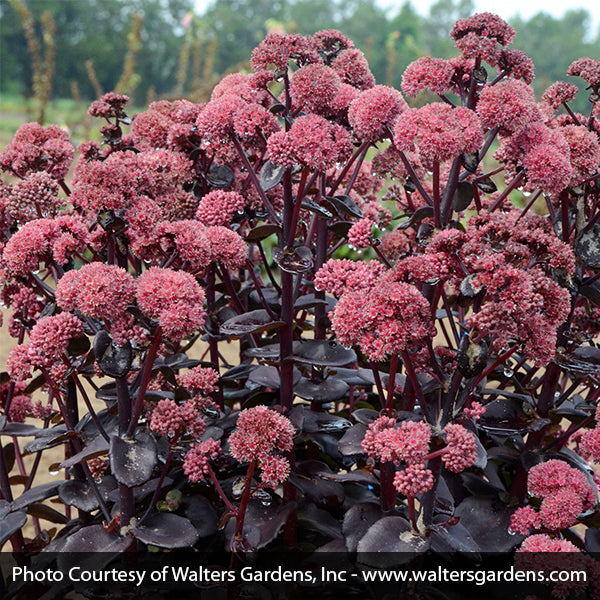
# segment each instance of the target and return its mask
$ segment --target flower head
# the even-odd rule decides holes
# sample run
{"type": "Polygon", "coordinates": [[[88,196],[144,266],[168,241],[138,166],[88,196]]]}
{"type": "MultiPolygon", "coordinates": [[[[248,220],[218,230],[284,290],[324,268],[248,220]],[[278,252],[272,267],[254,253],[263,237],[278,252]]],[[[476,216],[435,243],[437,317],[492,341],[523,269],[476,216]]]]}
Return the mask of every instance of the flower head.
{"type": "Polygon", "coordinates": [[[219,441],[213,439],[209,439],[195,445],[185,454],[183,465],[183,470],[191,482],[196,482],[204,480],[210,469],[210,460],[216,458],[221,451],[221,446],[219,441]]]}
{"type": "Polygon", "coordinates": [[[434,482],[432,470],[427,469],[421,463],[408,465],[405,470],[396,472],[394,479],[394,486],[398,492],[406,496],[415,496],[426,492],[432,489],[434,482]]]}
{"type": "Polygon", "coordinates": [[[334,69],[325,65],[316,63],[307,65],[295,72],[290,84],[290,92],[294,107],[298,109],[319,114],[328,114],[331,105],[339,93],[341,81],[340,77],[334,69]]]}
{"type": "Polygon", "coordinates": [[[458,473],[473,465],[477,459],[477,448],[475,436],[461,425],[457,424],[447,424],[444,430],[446,434],[447,453],[442,456],[442,460],[448,470],[458,473]]]}
{"type": "Polygon", "coordinates": [[[491,128],[498,127],[505,132],[516,132],[526,126],[536,116],[535,96],[533,91],[526,83],[513,79],[509,79],[496,84],[484,87],[481,93],[476,110],[481,119],[483,127],[491,128]]]}

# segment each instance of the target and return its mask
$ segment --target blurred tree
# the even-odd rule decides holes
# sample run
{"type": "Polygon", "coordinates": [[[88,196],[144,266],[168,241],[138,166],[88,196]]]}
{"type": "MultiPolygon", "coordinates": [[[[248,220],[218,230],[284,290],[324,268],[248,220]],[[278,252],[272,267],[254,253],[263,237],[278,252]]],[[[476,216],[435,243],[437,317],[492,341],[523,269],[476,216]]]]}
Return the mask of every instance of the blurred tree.
{"type": "MultiPolygon", "coordinates": [[[[101,86],[106,90],[114,88],[123,70],[123,62],[127,52],[128,35],[131,30],[133,14],[143,17],[141,36],[141,50],[137,58],[136,71],[139,77],[139,99],[143,99],[149,87],[153,85],[159,95],[170,90],[174,87],[177,59],[183,38],[182,18],[192,8],[193,0],[24,0],[38,25],[42,13],[47,10],[52,16],[56,25],[55,43],[57,56],[54,95],[68,96],[71,81],[76,80],[83,95],[89,98],[95,96],[86,71],[85,62],[91,59],[101,86]]],[[[14,91],[16,81],[21,82],[21,92],[28,93],[32,80],[31,65],[20,19],[8,0],[0,0],[0,53],[2,60],[0,79],[0,91],[14,91]]]]}

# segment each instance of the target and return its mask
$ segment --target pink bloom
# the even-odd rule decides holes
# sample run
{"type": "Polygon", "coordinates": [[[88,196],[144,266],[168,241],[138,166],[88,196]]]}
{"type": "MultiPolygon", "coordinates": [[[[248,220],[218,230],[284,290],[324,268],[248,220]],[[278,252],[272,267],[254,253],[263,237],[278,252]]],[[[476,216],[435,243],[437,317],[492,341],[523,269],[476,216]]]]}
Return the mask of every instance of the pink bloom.
{"type": "Polygon", "coordinates": [[[204,323],[206,314],[203,307],[205,297],[204,292],[193,276],[187,273],[152,267],[137,279],[136,299],[140,308],[145,315],[157,319],[166,336],[172,340],[178,341],[199,330],[204,323]]]}
{"type": "Polygon", "coordinates": [[[534,78],[534,65],[532,60],[522,51],[511,49],[505,49],[500,52],[498,60],[498,68],[502,71],[506,72],[516,79],[521,79],[527,84],[531,84],[534,78]]]}
{"type": "Polygon", "coordinates": [[[11,188],[6,198],[6,210],[17,221],[24,223],[35,219],[55,216],[62,202],[58,197],[58,182],[45,171],[29,174],[27,179],[17,181],[11,188]]]}
{"type": "Polygon", "coordinates": [[[243,212],[246,205],[246,200],[242,195],[234,191],[215,190],[202,197],[198,206],[196,217],[205,225],[210,226],[221,225],[226,226],[230,225],[236,213],[243,212]]]}
{"type": "Polygon", "coordinates": [[[385,462],[392,462],[396,464],[403,462],[409,465],[422,465],[426,456],[429,452],[429,447],[431,436],[431,431],[429,425],[423,421],[403,421],[398,428],[395,427],[396,423],[394,419],[386,417],[381,417],[370,425],[362,442],[363,449],[370,457],[385,462]]]}
{"type": "Polygon", "coordinates": [[[349,134],[342,126],[332,125],[324,118],[314,114],[310,114],[297,118],[287,135],[293,149],[292,153],[296,160],[315,170],[327,170],[337,163],[346,160],[352,152],[353,147],[349,134]]]}
{"type": "Polygon", "coordinates": [[[565,488],[563,488],[543,498],[540,508],[539,516],[545,528],[556,531],[562,529],[573,526],[577,521],[577,518],[583,509],[583,503],[581,497],[576,491],[565,488]]]}
{"type": "Polygon", "coordinates": [[[528,471],[528,491],[532,496],[543,499],[563,489],[569,489],[576,493],[582,500],[583,504],[582,510],[587,510],[594,502],[593,490],[587,478],[584,473],[572,467],[564,461],[556,459],[537,464],[528,471]]]}
{"type": "Polygon", "coordinates": [[[177,437],[184,426],[184,422],[180,413],[179,407],[175,401],[170,399],[160,399],[153,411],[149,425],[152,430],[162,436],[168,436],[172,438],[177,437]]]}
{"type": "Polygon", "coordinates": [[[329,58],[333,56],[336,56],[345,49],[354,47],[354,43],[347,37],[337,30],[331,29],[321,30],[314,34],[313,38],[319,50],[329,58]]]}
{"type": "Polygon", "coordinates": [[[570,125],[566,125],[560,129],[568,145],[570,153],[570,162],[574,172],[569,186],[574,187],[592,175],[600,166],[600,146],[598,138],[594,132],[590,131],[584,126],[570,125]]]}
{"type": "Polygon", "coordinates": [[[14,275],[25,275],[30,271],[37,271],[41,262],[49,263],[54,260],[61,265],[65,264],[74,252],[83,252],[88,236],[88,228],[84,221],[78,216],[72,215],[65,215],[50,219],[38,219],[27,223],[13,235],[6,245],[2,256],[10,273],[14,275]]]}
{"type": "Polygon", "coordinates": [[[108,461],[99,457],[98,457],[87,460],[87,465],[93,478],[96,480],[102,479],[108,468],[108,461]]]}
{"type": "Polygon", "coordinates": [[[126,115],[123,110],[125,104],[129,102],[129,97],[125,95],[120,95],[113,92],[108,93],[103,95],[101,99],[92,103],[88,110],[89,116],[99,117],[107,119],[113,117],[122,118],[126,115]]]}
{"type": "Polygon", "coordinates": [[[461,51],[463,57],[467,59],[480,59],[488,63],[493,66],[496,66],[500,57],[500,50],[495,39],[473,32],[469,32],[455,42],[455,47],[461,51]]]}
{"type": "Polygon", "coordinates": [[[462,153],[474,152],[480,148],[483,143],[483,133],[479,119],[475,113],[469,109],[461,107],[453,108],[445,103],[432,103],[418,109],[410,109],[401,114],[396,121],[394,128],[394,143],[397,148],[403,150],[413,150],[416,146],[420,154],[428,160],[442,162],[453,158],[462,153]]]}
{"type": "Polygon", "coordinates": [[[201,438],[206,430],[206,422],[199,409],[195,401],[192,400],[184,403],[178,407],[179,416],[183,425],[183,429],[192,437],[197,440],[201,438]]]}
{"type": "Polygon", "coordinates": [[[539,529],[541,526],[541,520],[540,515],[532,506],[524,506],[517,509],[511,517],[510,526],[511,532],[523,535],[528,535],[531,529],[539,529]]]}
{"type": "Polygon", "coordinates": [[[185,454],[183,465],[183,472],[187,475],[189,480],[193,483],[204,480],[210,469],[210,460],[216,458],[221,451],[221,446],[219,441],[213,439],[209,439],[194,446],[185,454]]]}
{"type": "Polygon", "coordinates": [[[374,223],[370,218],[363,218],[356,222],[350,229],[347,234],[349,247],[355,249],[362,249],[370,246],[372,238],[372,230],[374,223]]]}
{"type": "Polygon", "coordinates": [[[171,263],[173,268],[185,270],[198,275],[203,275],[207,266],[211,261],[211,245],[206,233],[207,229],[198,221],[186,219],[172,222],[166,221],[159,223],[152,233],[152,240],[157,244],[158,248],[152,248],[156,252],[149,255],[155,262],[164,260],[164,255],[175,254],[175,260],[171,263]]]}
{"type": "Polygon", "coordinates": [[[489,85],[483,88],[476,110],[481,119],[483,126],[490,129],[498,127],[507,132],[515,132],[520,130],[533,120],[536,114],[535,98],[533,90],[526,84],[517,80],[509,79],[498,83],[493,86],[489,85]]]}
{"type": "Polygon", "coordinates": [[[335,308],[330,315],[332,326],[338,340],[345,346],[358,345],[371,360],[379,361],[391,354],[419,346],[431,335],[436,334],[431,319],[430,305],[417,289],[411,285],[403,283],[386,281],[375,285],[369,294],[359,291],[350,290],[343,294],[335,308]]]}
{"type": "Polygon", "coordinates": [[[573,176],[573,171],[568,154],[566,157],[556,146],[549,144],[539,144],[526,154],[523,160],[523,165],[527,170],[527,180],[530,186],[535,189],[540,188],[545,192],[551,194],[557,194],[568,186],[573,176]]]}
{"type": "Polygon", "coordinates": [[[68,271],[58,282],[56,292],[56,302],[63,310],[70,311],[80,310],[84,315],[95,318],[112,320],[121,314],[129,304],[133,302],[135,291],[135,285],[133,277],[125,270],[117,266],[95,262],[83,266],[78,270],[68,271]]]}
{"type": "Polygon", "coordinates": [[[590,84],[595,86],[600,84],[600,60],[596,60],[589,58],[580,58],[573,62],[568,68],[567,75],[572,76],[577,76],[582,78],[590,84]]]}
{"type": "Polygon", "coordinates": [[[375,84],[375,79],[369,68],[368,63],[363,53],[359,50],[355,48],[348,48],[341,51],[332,63],[332,67],[339,75],[343,82],[361,90],[371,89],[375,84]]]}
{"type": "Polygon", "coordinates": [[[273,163],[287,167],[293,166],[295,164],[294,153],[294,143],[287,132],[281,131],[273,134],[267,139],[267,149],[269,158],[273,163]]]}
{"type": "Polygon", "coordinates": [[[241,108],[234,114],[233,125],[234,132],[244,144],[254,146],[263,147],[267,138],[273,133],[282,129],[274,115],[264,107],[256,103],[251,103],[241,108]]]}
{"type": "Polygon", "coordinates": [[[481,36],[496,40],[500,45],[505,46],[511,43],[515,34],[515,30],[497,15],[487,12],[476,14],[467,18],[459,19],[454,25],[450,34],[453,40],[458,40],[470,33],[474,33],[481,36]]]}
{"type": "Polygon", "coordinates": [[[31,400],[31,396],[28,394],[18,394],[13,396],[8,413],[9,420],[12,422],[18,422],[23,423],[28,416],[32,414],[33,406],[31,400]]]}
{"type": "Polygon", "coordinates": [[[466,416],[475,420],[479,420],[479,419],[486,411],[486,407],[479,402],[473,401],[470,407],[466,407],[463,411],[466,416]]]}
{"type": "Polygon", "coordinates": [[[69,140],[69,136],[65,131],[54,125],[44,127],[36,123],[27,123],[19,128],[11,141],[0,154],[0,168],[5,171],[13,172],[22,178],[33,172],[45,171],[59,179],[63,179],[66,175],[74,155],[74,149],[69,140]]]}
{"type": "Polygon", "coordinates": [[[543,93],[542,100],[552,107],[551,108],[555,110],[563,103],[571,102],[579,91],[577,86],[563,81],[557,81],[547,88],[543,93]]]}
{"type": "Polygon", "coordinates": [[[260,460],[261,477],[261,481],[268,487],[275,489],[289,477],[290,471],[290,463],[286,458],[278,456],[269,455],[260,460]]]}
{"type": "Polygon", "coordinates": [[[595,462],[600,462],[600,427],[596,426],[596,428],[584,432],[580,437],[578,450],[580,455],[587,460],[592,460],[595,462]]]}
{"type": "Polygon", "coordinates": [[[249,103],[256,103],[267,107],[270,101],[270,97],[266,91],[261,89],[254,85],[254,78],[252,74],[244,73],[231,73],[223,78],[213,89],[211,96],[212,101],[226,94],[233,94],[238,96],[249,103]]]}
{"type": "Polygon", "coordinates": [[[295,109],[322,114],[328,114],[331,105],[339,93],[341,81],[340,77],[335,70],[322,64],[309,64],[295,72],[290,84],[290,92],[295,109]]]}
{"type": "Polygon", "coordinates": [[[581,552],[577,547],[567,540],[559,539],[554,539],[545,534],[535,534],[524,540],[517,552],[544,552],[548,553],[553,552],[581,552]]]}
{"type": "Polygon", "coordinates": [[[238,233],[221,226],[207,227],[204,231],[205,235],[209,242],[210,246],[210,257],[209,262],[215,262],[220,264],[227,269],[233,269],[240,268],[245,265],[248,257],[248,246],[238,233]]]}
{"type": "Polygon", "coordinates": [[[302,65],[310,63],[319,62],[320,58],[317,50],[317,46],[314,39],[308,36],[294,35],[287,35],[273,32],[268,34],[264,40],[252,51],[251,60],[251,65],[254,70],[258,72],[262,71],[283,70],[287,69],[289,60],[294,60],[297,64],[302,65]]]}
{"type": "Polygon", "coordinates": [[[477,448],[475,436],[461,425],[457,424],[447,424],[444,430],[446,434],[447,453],[442,456],[442,460],[448,470],[458,473],[471,466],[477,461],[477,448]]]}
{"type": "Polygon", "coordinates": [[[183,387],[188,391],[192,393],[203,393],[208,394],[217,390],[218,388],[219,373],[213,369],[199,366],[193,368],[182,374],[176,376],[178,384],[183,387]]]}
{"type": "Polygon", "coordinates": [[[378,277],[382,274],[385,269],[381,263],[374,261],[368,263],[361,261],[352,261],[348,259],[330,259],[316,273],[314,279],[314,285],[316,290],[323,290],[337,297],[341,296],[345,290],[354,290],[367,289],[373,286],[378,277]]]}
{"type": "Polygon", "coordinates": [[[446,60],[424,56],[409,64],[404,72],[402,80],[402,90],[408,96],[416,96],[420,91],[428,90],[434,93],[443,94],[451,88],[453,75],[455,71],[451,63],[446,60]]]}
{"type": "Polygon", "coordinates": [[[433,477],[433,473],[421,463],[408,465],[405,470],[396,472],[394,479],[394,485],[397,491],[405,496],[409,496],[413,497],[417,495],[423,494],[432,489],[434,481],[433,477]]]}
{"type": "Polygon", "coordinates": [[[406,102],[398,91],[390,87],[377,85],[362,92],[359,97],[351,103],[348,113],[348,119],[357,137],[364,141],[375,141],[389,137],[388,128],[392,127],[397,116],[408,108],[406,102]]]}
{"type": "Polygon", "coordinates": [[[206,142],[214,144],[218,142],[226,141],[234,134],[234,119],[237,112],[247,105],[239,96],[229,93],[210,101],[199,115],[196,121],[197,132],[206,142]]]}
{"type": "Polygon", "coordinates": [[[235,430],[229,438],[230,452],[233,457],[240,462],[251,462],[255,460],[261,461],[274,451],[285,452],[292,450],[295,431],[290,419],[262,405],[240,411],[235,430]]]}

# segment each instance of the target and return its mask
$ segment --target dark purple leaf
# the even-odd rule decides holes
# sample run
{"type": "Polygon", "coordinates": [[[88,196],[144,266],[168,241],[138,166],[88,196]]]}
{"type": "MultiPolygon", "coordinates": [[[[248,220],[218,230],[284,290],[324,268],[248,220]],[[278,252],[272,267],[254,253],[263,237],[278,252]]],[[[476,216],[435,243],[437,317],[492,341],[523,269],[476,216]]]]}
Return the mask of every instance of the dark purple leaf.
{"type": "Polygon", "coordinates": [[[310,249],[304,246],[300,246],[296,248],[287,248],[284,250],[275,246],[272,250],[272,257],[275,263],[285,272],[296,274],[304,272],[312,268],[314,263],[312,253],[310,249]]]}
{"type": "Polygon", "coordinates": [[[64,504],[75,507],[85,512],[91,512],[99,507],[99,502],[89,482],[72,479],[63,482],[59,489],[58,493],[59,497],[64,504]]]}
{"type": "Polygon", "coordinates": [[[294,387],[294,394],[303,399],[313,402],[322,403],[333,402],[339,400],[347,395],[349,387],[347,383],[339,379],[330,377],[320,382],[315,382],[303,377],[299,381],[294,387]]]}
{"type": "Polygon", "coordinates": [[[364,424],[368,426],[381,416],[380,415],[379,412],[374,410],[365,408],[361,408],[356,410],[352,412],[351,416],[356,422],[364,424]]]}
{"type": "Polygon", "coordinates": [[[354,456],[363,454],[364,451],[361,445],[368,427],[362,423],[358,423],[345,432],[345,433],[339,441],[338,446],[339,452],[344,456],[354,456]]]}
{"type": "Polygon", "coordinates": [[[304,527],[312,531],[316,531],[330,539],[335,539],[342,538],[342,531],[340,523],[328,512],[322,509],[317,508],[314,504],[308,504],[298,511],[298,517],[299,525],[304,527]]]}
{"type": "MultiPolygon", "coordinates": [[[[460,288],[460,294],[464,297],[470,299],[475,297],[483,290],[483,286],[476,286],[474,283],[475,273],[467,276],[461,281],[460,288]]],[[[441,315],[436,315],[437,318],[443,318],[447,316],[446,311],[438,311],[442,313],[441,315]]]]}
{"type": "Polygon", "coordinates": [[[12,442],[3,446],[2,450],[4,457],[6,472],[10,473],[15,463],[15,448],[12,442]]]}
{"type": "Polygon", "coordinates": [[[258,542],[254,547],[257,549],[264,547],[276,538],[290,516],[294,511],[296,507],[295,503],[291,502],[280,507],[272,506],[265,506],[261,503],[257,501],[252,501],[248,506],[244,524],[255,528],[259,531],[260,538],[258,542]]]}
{"type": "Polygon", "coordinates": [[[382,518],[384,514],[379,504],[371,503],[360,503],[354,505],[348,510],[344,516],[342,530],[345,537],[347,551],[352,553],[356,552],[359,542],[365,535],[370,527],[382,518]]]}
{"type": "Polygon", "coordinates": [[[468,497],[459,504],[455,511],[455,516],[460,517],[460,524],[467,529],[474,542],[478,545],[481,552],[509,552],[523,540],[523,536],[509,534],[510,518],[515,510],[494,499],[482,497],[468,497]]]}
{"type": "Polygon", "coordinates": [[[271,224],[264,224],[255,227],[248,232],[246,236],[246,240],[261,240],[266,238],[281,231],[281,227],[277,225],[271,224]]]}
{"type": "Polygon", "coordinates": [[[306,433],[313,433],[322,432],[335,434],[344,431],[352,426],[351,422],[341,417],[322,412],[311,411],[308,407],[304,407],[303,424],[303,431],[306,433]]]}
{"type": "Polygon", "coordinates": [[[571,352],[567,353],[563,353],[557,352],[556,359],[556,363],[562,367],[574,373],[587,375],[600,374],[600,348],[586,345],[581,345],[571,352]]]}
{"type": "Polygon", "coordinates": [[[89,339],[87,336],[83,335],[83,336],[76,338],[70,338],[68,345],[68,351],[71,356],[80,356],[86,353],[91,347],[89,339]]]}
{"type": "Polygon", "coordinates": [[[198,534],[190,521],[186,518],[170,513],[163,512],[154,514],[147,519],[143,524],[130,530],[131,534],[143,543],[169,549],[178,548],[191,547],[198,541],[198,534]]]}
{"type": "Polygon", "coordinates": [[[439,527],[432,533],[430,538],[431,542],[431,548],[433,552],[445,552],[452,553],[461,552],[472,553],[476,556],[479,551],[479,547],[472,538],[468,530],[460,523],[452,526],[443,527],[439,527]]]}
{"type": "Polygon", "coordinates": [[[13,436],[17,437],[34,436],[45,430],[26,423],[7,423],[0,432],[0,435],[13,436]]]}
{"type": "Polygon", "coordinates": [[[397,565],[406,563],[414,557],[414,553],[427,551],[431,541],[413,533],[412,528],[406,519],[396,516],[389,516],[381,519],[373,524],[359,542],[357,546],[357,552],[362,555],[360,560],[368,564],[372,561],[377,561],[372,565],[380,568],[384,567],[388,568],[397,565]]]}
{"type": "Polygon", "coordinates": [[[81,451],[72,456],[61,463],[61,468],[68,468],[83,461],[102,455],[107,454],[109,450],[109,443],[101,436],[97,436],[81,451]]]}
{"type": "Polygon", "coordinates": [[[474,189],[472,184],[468,182],[464,181],[459,183],[455,192],[453,200],[453,209],[457,212],[461,212],[467,209],[471,203],[473,199],[474,195],[474,189]]]}
{"type": "Polygon", "coordinates": [[[296,362],[311,365],[318,366],[341,367],[356,362],[357,358],[356,353],[351,349],[345,348],[335,340],[308,340],[300,344],[294,348],[293,360],[296,362]]]}
{"type": "MultiPolygon", "coordinates": [[[[155,478],[139,486],[133,487],[133,495],[136,500],[141,500],[150,495],[153,494],[160,480],[159,478],[155,478]]],[[[114,485],[116,486],[107,491],[107,499],[113,502],[119,502],[119,492],[118,485],[114,485]]],[[[165,477],[161,485],[161,489],[165,489],[171,487],[173,483],[172,479],[168,477],[165,477]]],[[[102,485],[107,478],[104,477],[102,483],[102,485]]]]}
{"type": "Polygon", "coordinates": [[[34,503],[28,506],[27,513],[31,516],[48,521],[53,523],[64,524],[68,523],[68,520],[66,516],[51,507],[41,503],[34,503]]]}
{"type": "Polygon", "coordinates": [[[218,165],[213,163],[206,175],[206,179],[209,185],[214,188],[224,188],[231,187],[235,180],[234,172],[228,165],[218,165]]]}
{"type": "Polygon", "coordinates": [[[286,170],[286,166],[278,165],[270,161],[266,161],[261,169],[259,177],[260,186],[264,191],[268,191],[278,185],[282,178],[286,170]]]}
{"type": "Polygon", "coordinates": [[[229,337],[238,338],[250,334],[278,328],[284,325],[283,321],[274,321],[267,311],[263,309],[253,310],[228,320],[222,324],[220,330],[222,334],[229,337]]]}
{"type": "Polygon", "coordinates": [[[305,197],[301,203],[302,208],[306,209],[314,213],[319,217],[326,219],[332,218],[333,214],[322,206],[318,204],[309,198],[305,197]]]}
{"type": "Polygon", "coordinates": [[[345,473],[332,473],[322,472],[317,474],[322,478],[343,483],[347,483],[349,482],[370,485],[379,485],[378,481],[371,472],[360,470],[353,470],[345,473]]]}
{"type": "Polygon", "coordinates": [[[64,553],[117,553],[124,552],[131,544],[131,539],[106,530],[102,525],[98,524],[85,527],[70,535],[61,549],[64,553]]]}
{"type": "Polygon", "coordinates": [[[101,330],[95,335],[93,347],[97,363],[100,369],[107,375],[115,378],[124,377],[129,371],[131,367],[133,356],[132,348],[129,342],[122,346],[117,346],[113,341],[110,335],[104,330],[101,330]]]}
{"type": "Polygon", "coordinates": [[[600,554],[600,530],[592,528],[587,528],[585,534],[585,548],[588,552],[596,554],[600,554]]]}
{"type": "Polygon", "coordinates": [[[407,229],[412,226],[418,224],[425,219],[433,216],[433,208],[430,206],[422,206],[416,210],[410,217],[407,221],[404,221],[396,226],[396,229],[402,230],[407,229]]]}
{"type": "Polygon", "coordinates": [[[319,461],[305,461],[296,465],[296,472],[289,477],[289,481],[307,497],[310,501],[314,502],[317,506],[331,510],[337,510],[341,505],[344,498],[344,490],[341,484],[335,482],[322,479],[317,473],[327,472],[328,468],[326,464],[319,461]]]}
{"type": "Polygon", "coordinates": [[[200,538],[208,537],[217,533],[218,529],[218,516],[211,504],[206,498],[197,495],[193,496],[189,495],[183,497],[181,507],[183,514],[191,523],[200,538]]]}
{"type": "Polygon", "coordinates": [[[600,269],[600,225],[596,224],[588,231],[581,234],[575,242],[574,249],[576,253],[582,261],[586,267],[594,269],[600,269]]]}
{"type": "Polygon", "coordinates": [[[525,433],[530,420],[522,411],[518,401],[507,398],[499,398],[487,404],[486,405],[486,412],[480,419],[479,424],[483,429],[493,434],[508,435],[515,433],[525,433]]]}
{"type": "Polygon", "coordinates": [[[363,213],[353,200],[348,195],[339,195],[335,196],[328,196],[324,198],[338,211],[338,214],[345,213],[358,219],[363,218],[363,213]]]}
{"type": "Polygon", "coordinates": [[[490,177],[486,177],[477,181],[475,185],[486,194],[490,194],[496,192],[498,188],[494,182],[490,177]]]}
{"type": "Polygon", "coordinates": [[[26,491],[12,502],[12,510],[15,511],[25,508],[33,503],[39,502],[57,494],[59,487],[63,482],[61,481],[57,481],[39,485],[26,491]]]}
{"type": "Polygon", "coordinates": [[[12,509],[11,507],[11,503],[3,499],[0,499],[0,520],[4,518],[12,509]]]}
{"type": "Polygon", "coordinates": [[[148,481],[157,462],[157,449],[155,440],[150,434],[141,430],[132,440],[116,436],[111,437],[109,454],[112,472],[118,482],[130,487],[138,486],[148,481]]]}
{"type": "Polygon", "coordinates": [[[27,394],[31,394],[39,389],[46,383],[46,379],[44,375],[40,374],[33,379],[26,387],[23,392],[23,393],[27,394]]]}
{"type": "Polygon", "coordinates": [[[470,173],[475,173],[479,164],[479,152],[474,152],[472,153],[465,153],[461,154],[460,158],[462,166],[470,173]]]}
{"type": "Polygon", "coordinates": [[[25,445],[23,449],[24,453],[32,453],[39,452],[58,445],[74,437],[78,437],[76,433],[67,431],[65,425],[60,425],[51,429],[43,430],[37,434],[35,439],[25,445]]]}
{"type": "Polygon", "coordinates": [[[27,520],[27,516],[25,512],[20,511],[16,512],[13,512],[3,517],[0,523],[0,545],[10,538],[13,534],[20,530],[25,524],[27,520]]]}
{"type": "Polygon", "coordinates": [[[332,231],[336,235],[341,238],[345,238],[353,225],[353,223],[348,221],[339,221],[329,225],[328,229],[332,231]]]}
{"type": "Polygon", "coordinates": [[[335,305],[335,300],[329,296],[325,299],[320,299],[316,298],[314,294],[307,294],[300,297],[294,304],[294,308],[297,310],[307,310],[314,307],[319,306],[325,306],[328,313],[335,305]]]}

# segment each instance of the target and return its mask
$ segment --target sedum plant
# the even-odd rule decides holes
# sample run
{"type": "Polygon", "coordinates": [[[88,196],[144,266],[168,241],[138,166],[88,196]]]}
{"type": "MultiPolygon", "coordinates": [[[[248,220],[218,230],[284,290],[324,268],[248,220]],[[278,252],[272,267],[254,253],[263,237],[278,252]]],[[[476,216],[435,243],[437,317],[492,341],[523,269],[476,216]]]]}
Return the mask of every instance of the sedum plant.
{"type": "Polygon", "coordinates": [[[1,536],[15,551],[92,549],[197,548],[423,552],[481,552],[598,550],[596,463],[600,461],[599,415],[600,243],[598,105],[600,61],[583,57],[568,68],[590,93],[589,114],[574,113],[568,105],[580,88],[564,81],[552,84],[537,103],[532,90],[533,64],[525,54],[509,47],[515,31],[498,17],[485,12],[456,22],[451,34],[459,54],[450,60],[423,57],[406,67],[401,91],[376,84],[363,54],[341,32],[330,30],[307,36],[270,33],[251,54],[252,72],[226,75],[205,104],[160,101],[130,118],[125,96],[110,93],[91,105],[90,114],[100,118],[103,143],[83,142],[76,151],[67,133],[54,126],[24,125],[0,155],[5,181],[1,186],[2,299],[10,309],[8,329],[16,341],[1,386],[3,452],[0,456],[1,536]],[[64,479],[37,484],[45,451],[62,446],[64,479]],[[32,518],[36,539],[23,538],[22,527],[32,518]],[[238,339],[239,361],[224,351],[238,339]],[[59,524],[49,531],[41,520],[59,524]],[[36,456],[29,467],[23,454],[36,456]]]}

